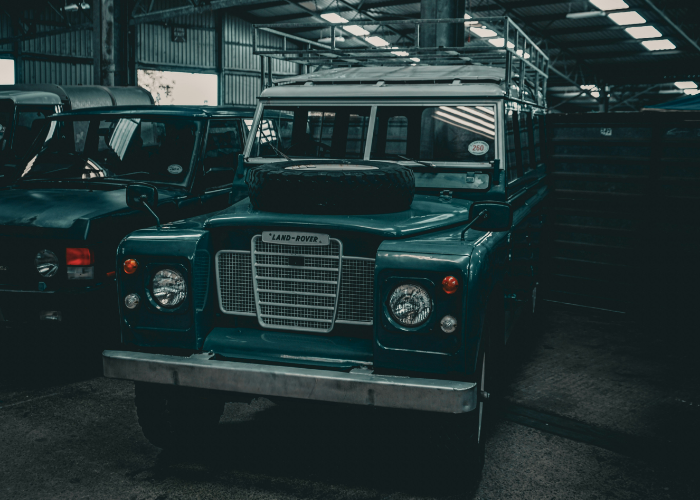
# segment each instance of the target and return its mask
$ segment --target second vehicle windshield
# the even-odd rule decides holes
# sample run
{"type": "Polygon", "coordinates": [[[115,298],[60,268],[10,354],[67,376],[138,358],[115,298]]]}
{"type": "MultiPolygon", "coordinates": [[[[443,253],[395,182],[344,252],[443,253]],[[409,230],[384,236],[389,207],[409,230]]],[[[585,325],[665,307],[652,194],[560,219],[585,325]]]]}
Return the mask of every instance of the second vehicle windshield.
{"type": "MultiPolygon", "coordinates": [[[[460,105],[456,106],[377,106],[371,137],[370,159],[404,161],[409,159],[427,162],[488,162],[495,158],[496,117],[495,106],[460,105]]],[[[250,157],[281,157],[355,159],[365,158],[372,106],[337,106],[301,106],[265,107],[254,141],[250,157]]]]}
{"type": "Polygon", "coordinates": [[[21,176],[22,180],[41,179],[101,179],[120,178],[172,184],[184,184],[189,174],[195,147],[201,126],[195,119],[179,118],[102,117],[86,120],[57,120],[49,122],[45,140],[39,152],[29,163],[21,176]]]}

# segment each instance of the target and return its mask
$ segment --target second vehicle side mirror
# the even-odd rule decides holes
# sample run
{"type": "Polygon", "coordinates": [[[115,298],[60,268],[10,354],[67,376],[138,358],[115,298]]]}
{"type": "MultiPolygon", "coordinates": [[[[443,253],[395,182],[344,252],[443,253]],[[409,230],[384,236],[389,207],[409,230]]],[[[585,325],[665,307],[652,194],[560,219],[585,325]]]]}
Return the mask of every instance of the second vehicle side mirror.
{"type": "Polygon", "coordinates": [[[160,228],[160,220],[153,210],[153,207],[157,206],[158,200],[158,192],[155,186],[149,184],[137,183],[132,183],[126,187],[126,200],[127,204],[130,208],[140,210],[149,213],[155,218],[157,226],[160,228]]]}

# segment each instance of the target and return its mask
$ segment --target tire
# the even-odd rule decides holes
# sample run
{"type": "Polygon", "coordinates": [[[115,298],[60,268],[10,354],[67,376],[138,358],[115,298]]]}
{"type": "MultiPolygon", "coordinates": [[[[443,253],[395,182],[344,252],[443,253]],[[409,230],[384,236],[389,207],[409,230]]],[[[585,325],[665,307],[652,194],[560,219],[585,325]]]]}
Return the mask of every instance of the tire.
{"type": "Polygon", "coordinates": [[[135,382],[135,402],[139,423],[145,436],[152,445],[168,450],[187,449],[198,443],[201,444],[213,437],[220,418],[224,410],[225,400],[220,394],[210,391],[135,382]]]}
{"type": "Polygon", "coordinates": [[[408,210],[412,203],[415,191],[415,179],[412,170],[400,165],[366,161],[345,162],[316,160],[303,162],[283,162],[256,166],[249,171],[247,182],[251,205],[258,210],[277,213],[326,214],[344,215],[393,213],[408,210]]]}

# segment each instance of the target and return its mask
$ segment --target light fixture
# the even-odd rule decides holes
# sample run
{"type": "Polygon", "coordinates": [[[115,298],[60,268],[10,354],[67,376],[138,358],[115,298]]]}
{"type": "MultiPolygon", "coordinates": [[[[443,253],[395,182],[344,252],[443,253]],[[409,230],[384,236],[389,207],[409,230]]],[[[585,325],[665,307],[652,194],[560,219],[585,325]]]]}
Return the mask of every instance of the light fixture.
{"type": "MultiPolygon", "coordinates": [[[[497,47],[503,47],[504,45],[504,38],[493,38],[488,40],[488,42],[497,47]]],[[[509,41],[508,44],[508,48],[514,48],[514,44],[513,43],[509,41]]],[[[522,50],[519,50],[519,55],[522,55],[522,50]]]]}
{"type": "Polygon", "coordinates": [[[404,51],[392,51],[392,54],[401,57],[406,57],[410,54],[408,52],[404,51]]]}
{"type": "Polygon", "coordinates": [[[635,11],[625,11],[627,12],[611,13],[607,15],[612,21],[621,26],[630,25],[642,24],[646,23],[646,19],[641,16],[640,14],[635,11]]]}
{"type": "Polygon", "coordinates": [[[697,83],[693,81],[679,81],[674,83],[675,86],[679,89],[697,89],[698,87],[697,83]]]}
{"type": "Polygon", "coordinates": [[[626,28],[625,31],[629,34],[636,39],[641,39],[658,38],[663,35],[653,26],[641,26],[639,27],[634,27],[626,28]]]}
{"type": "Polygon", "coordinates": [[[603,11],[593,10],[594,11],[576,12],[571,12],[566,14],[566,19],[582,19],[596,17],[603,17],[607,15],[607,13],[603,11]]]}
{"type": "Polygon", "coordinates": [[[420,61],[420,59],[415,57],[413,57],[409,59],[415,63],[421,62],[420,61]]]}
{"type": "Polygon", "coordinates": [[[371,36],[364,39],[366,40],[366,41],[376,47],[383,47],[389,45],[389,42],[382,38],[378,36],[371,36]]]}
{"type": "Polygon", "coordinates": [[[336,13],[327,13],[325,14],[321,14],[321,17],[325,20],[331,23],[338,24],[342,23],[346,23],[349,21],[336,13]]]}
{"type": "Polygon", "coordinates": [[[80,4],[76,3],[65,4],[64,8],[62,9],[66,12],[75,12],[81,9],[86,10],[90,9],[90,5],[85,2],[81,2],[80,4]]]}
{"type": "MultiPolygon", "coordinates": [[[[332,41],[331,37],[323,37],[325,38],[321,38],[317,41],[320,43],[332,43],[332,41]]],[[[344,42],[345,38],[342,36],[335,36],[335,42],[344,42]]]]}
{"type": "Polygon", "coordinates": [[[356,36],[364,36],[369,35],[369,31],[368,31],[361,27],[356,25],[348,25],[343,27],[343,31],[344,30],[356,36]]]}
{"type": "Polygon", "coordinates": [[[480,37],[485,37],[483,38],[492,37],[496,37],[497,33],[493,30],[486,28],[479,28],[473,27],[475,28],[470,28],[470,32],[480,37]]]}
{"type": "Polygon", "coordinates": [[[696,95],[700,94],[700,89],[687,89],[683,92],[687,95],[696,95]]]}
{"type": "Polygon", "coordinates": [[[670,41],[666,39],[660,40],[646,40],[641,42],[648,50],[653,51],[668,50],[672,50],[676,48],[675,44],[670,41]]]}
{"type": "Polygon", "coordinates": [[[623,0],[589,0],[591,4],[604,11],[626,9],[630,6],[623,0]]]}

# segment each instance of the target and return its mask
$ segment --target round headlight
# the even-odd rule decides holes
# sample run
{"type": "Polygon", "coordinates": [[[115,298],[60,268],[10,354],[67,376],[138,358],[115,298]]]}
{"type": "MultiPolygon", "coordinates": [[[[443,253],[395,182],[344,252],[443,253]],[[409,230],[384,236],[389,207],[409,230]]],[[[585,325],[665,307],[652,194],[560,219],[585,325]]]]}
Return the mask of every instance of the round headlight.
{"type": "Polygon", "coordinates": [[[37,270],[42,277],[52,277],[57,273],[59,265],[59,261],[57,256],[49,250],[44,249],[38,252],[35,257],[35,264],[37,270]]]}
{"type": "Polygon", "coordinates": [[[419,285],[411,284],[403,284],[394,289],[389,298],[389,309],[394,320],[403,326],[410,327],[416,327],[426,322],[430,315],[432,310],[432,301],[427,291],[419,285]]]}
{"type": "Polygon", "coordinates": [[[152,282],[152,287],[153,297],[159,305],[170,308],[178,306],[185,300],[187,293],[186,281],[180,272],[170,269],[163,269],[155,273],[152,282]]]}

